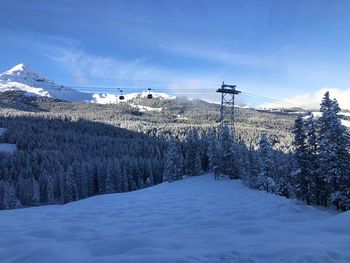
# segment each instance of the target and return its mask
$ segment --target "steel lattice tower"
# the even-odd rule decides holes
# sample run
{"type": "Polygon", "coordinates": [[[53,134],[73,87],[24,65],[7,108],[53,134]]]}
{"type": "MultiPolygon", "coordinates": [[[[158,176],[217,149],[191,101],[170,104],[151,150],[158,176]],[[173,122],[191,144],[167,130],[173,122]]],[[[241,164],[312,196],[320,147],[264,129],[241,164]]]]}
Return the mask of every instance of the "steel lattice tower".
{"type": "Polygon", "coordinates": [[[220,93],[222,94],[221,98],[220,117],[220,124],[221,126],[225,125],[230,126],[233,131],[234,129],[234,120],[235,122],[234,113],[234,103],[235,95],[237,95],[241,93],[241,91],[236,90],[236,85],[228,85],[223,82],[221,86],[216,92],[220,93]]]}

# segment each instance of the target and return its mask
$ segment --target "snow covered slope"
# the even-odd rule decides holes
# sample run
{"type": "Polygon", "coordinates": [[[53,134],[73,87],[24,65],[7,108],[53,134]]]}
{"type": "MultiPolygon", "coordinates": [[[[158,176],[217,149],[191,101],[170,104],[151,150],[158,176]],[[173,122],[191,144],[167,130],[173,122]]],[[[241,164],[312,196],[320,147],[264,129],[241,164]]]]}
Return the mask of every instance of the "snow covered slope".
{"type": "MultiPolygon", "coordinates": [[[[137,93],[130,93],[125,95],[125,100],[127,101],[144,99],[147,98],[148,92],[141,92],[137,93]]],[[[152,94],[153,98],[158,99],[171,100],[176,98],[176,97],[168,95],[168,94],[156,92],[152,92],[152,94]]]]}
{"type": "MultiPolygon", "coordinates": [[[[0,92],[9,91],[23,91],[30,95],[44,96],[74,102],[91,102],[101,104],[112,104],[119,103],[119,95],[102,93],[89,93],[81,92],[75,89],[56,84],[55,82],[47,79],[40,75],[24,64],[19,64],[0,75],[0,92]]],[[[125,94],[125,101],[129,101],[147,97],[148,93],[144,92],[139,93],[125,94]]],[[[153,93],[154,98],[169,99],[173,99],[176,98],[163,93],[153,93]]]]}
{"type": "Polygon", "coordinates": [[[166,183],[134,192],[98,196],[61,206],[50,206],[4,211],[0,211],[0,263],[17,262],[52,262],[204,262],[212,263],[221,262],[302,262],[333,263],[350,262],[350,213],[339,213],[329,210],[307,206],[302,203],[246,188],[238,181],[214,181],[211,175],[190,178],[174,183],[166,183]]]}
{"type": "Polygon", "coordinates": [[[55,84],[53,81],[46,79],[23,64],[20,64],[1,74],[0,75],[0,91],[6,91],[10,90],[23,91],[30,95],[45,96],[69,101],[93,101],[92,94],[80,92],[76,90],[70,88],[55,84]]]}

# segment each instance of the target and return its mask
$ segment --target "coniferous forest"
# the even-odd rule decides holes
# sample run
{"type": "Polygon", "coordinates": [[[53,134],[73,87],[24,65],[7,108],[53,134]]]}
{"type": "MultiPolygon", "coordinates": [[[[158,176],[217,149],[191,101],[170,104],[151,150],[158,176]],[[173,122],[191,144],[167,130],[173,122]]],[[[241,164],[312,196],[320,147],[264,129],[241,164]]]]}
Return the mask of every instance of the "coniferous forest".
{"type": "Polygon", "coordinates": [[[0,191],[1,209],[17,208],[23,206],[34,206],[43,204],[66,203],[99,194],[130,191],[160,183],[162,179],[164,142],[156,138],[106,124],[82,120],[74,121],[63,118],[48,118],[20,116],[10,116],[0,118],[0,126],[8,128],[1,140],[16,143],[18,149],[12,154],[0,153],[0,191]]]}
{"type": "Polygon", "coordinates": [[[336,208],[344,211],[350,209],[350,133],[341,123],[340,109],[336,100],[331,100],[328,91],[322,101],[320,110],[322,114],[318,119],[311,114],[297,117],[293,129],[294,138],[291,150],[286,152],[275,148],[272,140],[265,133],[261,134],[258,147],[247,146],[246,142],[236,139],[228,127],[222,127],[218,134],[211,131],[199,139],[195,130],[190,131],[182,147],[186,149],[183,155],[178,155],[181,147],[176,145],[173,140],[169,141],[166,153],[166,166],[164,172],[164,180],[169,181],[180,179],[176,174],[197,175],[204,170],[208,170],[214,173],[221,173],[233,179],[241,179],[249,187],[291,198],[296,198],[310,204],[336,208]],[[184,167],[182,173],[175,172],[181,165],[184,167]]]}
{"type": "MultiPolygon", "coordinates": [[[[296,198],[310,204],[336,208],[340,210],[350,210],[350,140],[349,132],[341,123],[340,109],[336,100],[330,99],[330,94],[326,93],[321,104],[321,117],[317,118],[310,114],[297,117],[293,126],[290,115],[285,116],[260,113],[252,110],[239,112],[239,116],[235,135],[228,126],[220,127],[215,123],[196,118],[196,112],[189,102],[179,101],[171,107],[177,112],[180,104],[190,108],[188,115],[198,122],[184,122],[172,119],[172,115],[144,115],[133,111],[126,105],[114,113],[110,107],[98,106],[104,114],[98,111],[73,111],[68,103],[43,99],[39,102],[20,97],[20,103],[3,106],[0,121],[0,126],[8,130],[0,137],[2,142],[17,144],[17,150],[12,154],[0,153],[0,209],[8,209],[49,204],[62,204],[95,195],[131,191],[161,183],[179,180],[186,176],[196,176],[208,171],[235,179],[240,179],[249,187],[290,198],[296,198]],[[54,107],[64,108],[64,114],[58,114],[54,107]],[[269,126],[279,127],[277,131],[269,131],[269,126]],[[267,116],[263,120],[254,116],[267,116]],[[262,124],[256,123],[257,118],[262,124]]],[[[76,104],[76,109],[95,107],[88,104],[76,104]]],[[[216,119],[215,115],[210,111],[205,117],[216,119]]]]}

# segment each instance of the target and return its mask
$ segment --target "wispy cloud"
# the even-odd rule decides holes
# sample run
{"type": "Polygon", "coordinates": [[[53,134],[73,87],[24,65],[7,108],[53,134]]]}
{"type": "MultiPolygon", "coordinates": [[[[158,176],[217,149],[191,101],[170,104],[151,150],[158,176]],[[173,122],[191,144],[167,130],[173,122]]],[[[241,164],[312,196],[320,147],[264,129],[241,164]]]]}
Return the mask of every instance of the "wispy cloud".
{"type": "Polygon", "coordinates": [[[76,83],[83,85],[93,84],[93,86],[111,86],[110,84],[122,88],[126,91],[134,92],[135,89],[141,91],[149,87],[160,92],[167,92],[179,96],[184,96],[192,98],[204,98],[212,100],[219,100],[215,90],[220,83],[222,76],[214,73],[210,74],[196,74],[180,71],[171,70],[151,64],[148,59],[143,57],[128,61],[116,58],[93,55],[88,53],[78,44],[74,41],[71,42],[66,39],[60,40],[61,45],[47,45],[39,47],[44,51],[44,55],[70,72],[76,83]]]}
{"type": "Polygon", "coordinates": [[[200,48],[195,46],[189,47],[180,46],[168,47],[164,48],[166,51],[175,53],[190,57],[204,60],[212,62],[222,63],[228,65],[234,65],[255,67],[259,67],[265,65],[269,62],[268,58],[258,56],[249,54],[240,53],[236,53],[228,51],[222,50],[204,48],[200,48]]]}
{"type": "Polygon", "coordinates": [[[110,57],[99,56],[86,53],[82,47],[74,43],[70,43],[66,40],[63,41],[68,43],[68,44],[56,46],[50,45],[40,46],[44,51],[44,55],[56,63],[67,69],[76,79],[78,82],[85,75],[85,80],[90,78],[103,79],[124,79],[132,81],[135,81],[139,79],[143,79],[160,80],[162,75],[157,68],[145,64],[142,58],[127,61],[110,57]]]}

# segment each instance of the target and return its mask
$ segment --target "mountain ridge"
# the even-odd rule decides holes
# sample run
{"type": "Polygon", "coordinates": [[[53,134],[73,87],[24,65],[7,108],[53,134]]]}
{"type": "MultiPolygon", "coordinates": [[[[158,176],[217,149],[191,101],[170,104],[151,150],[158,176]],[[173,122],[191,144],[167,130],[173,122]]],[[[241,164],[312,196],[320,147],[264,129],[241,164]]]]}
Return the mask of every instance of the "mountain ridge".
{"type": "MultiPolygon", "coordinates": [[[[32,69],[28,66],[22,63],[21,63],[0,74],[0,92],[9,91],[23,91],[26,95],[33,96],[42,96],[72,102],[87,102],[99,104],[117,104],[121,102],[119,99],[119,95],[108,93],[89,93],[80,91],[67,86],[57,84],[53,81],[46,78],[32,69]]],[[[141,92],[137,93],[124,94],[125,101],[131,101],[147,97],[148,93],[146,92],[141,92]]],[[[176,97],[163,93],[152,93],[154,98],[167,99],[173,99],[176,97]]]]}

